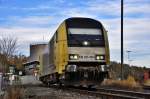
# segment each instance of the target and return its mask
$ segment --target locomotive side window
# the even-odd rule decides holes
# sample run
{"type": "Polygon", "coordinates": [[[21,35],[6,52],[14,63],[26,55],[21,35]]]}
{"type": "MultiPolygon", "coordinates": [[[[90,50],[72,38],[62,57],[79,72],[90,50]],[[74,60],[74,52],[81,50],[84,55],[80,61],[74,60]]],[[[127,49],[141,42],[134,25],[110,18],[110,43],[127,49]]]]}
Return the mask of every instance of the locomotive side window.
{"type": "Polygon", "coordinates": [[[58,40],[58,32],[56,30],[56,44],[58,40]]]}

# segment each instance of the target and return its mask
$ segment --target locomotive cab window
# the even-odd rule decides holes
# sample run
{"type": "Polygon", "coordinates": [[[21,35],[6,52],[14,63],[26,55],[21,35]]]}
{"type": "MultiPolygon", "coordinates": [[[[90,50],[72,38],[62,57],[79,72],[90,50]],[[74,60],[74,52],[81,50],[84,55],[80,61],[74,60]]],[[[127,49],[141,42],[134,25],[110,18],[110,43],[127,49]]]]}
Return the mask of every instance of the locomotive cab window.
{"type": "Polygon", "coordinates": [[[68,31],[68,46],[73,47],[95,47],[104,46],[104,39],[102,33],[103,32],[99,29],[95,29],[91,28],[92,29],[86,28],[69,28],[68,31]]]}

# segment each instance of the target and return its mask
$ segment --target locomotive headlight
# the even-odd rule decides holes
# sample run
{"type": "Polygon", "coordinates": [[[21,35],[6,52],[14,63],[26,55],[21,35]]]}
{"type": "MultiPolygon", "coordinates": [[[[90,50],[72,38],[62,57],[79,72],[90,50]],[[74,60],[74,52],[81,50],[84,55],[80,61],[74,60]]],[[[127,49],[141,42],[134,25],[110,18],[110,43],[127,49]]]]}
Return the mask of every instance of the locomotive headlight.
{"type": "Polygon", "coordinates": [[[104,55],[96,55],[95,59],[96,57],[96,60],[104,60],[105,59],[104,55]]]}
{"type": "Polygon", "coordinates": [[[96,56],[96,60],[100,60],[100,56],[96,56]]]}
{"type": "Polygon", "coordinates": [[[78,56],[76,55],[74,55],[74,59],[78,59],[78,56]]]}
{"type": "Polygon", "coordinates": [[[86,46],[90,44],[89,43],[88,41],[84,41],[83,44],[84,45],[86,46]]]}
{"type": "Polygon", "coordinates": [[[71,60],[77,60],[79,58],[77,54],[70,54],[69,57],[71,60]]]}
{"type": "Polygon", "coordinates": [[[72,55],[70,55],[69,58],[72,59],[75,57],[72,55]]]}

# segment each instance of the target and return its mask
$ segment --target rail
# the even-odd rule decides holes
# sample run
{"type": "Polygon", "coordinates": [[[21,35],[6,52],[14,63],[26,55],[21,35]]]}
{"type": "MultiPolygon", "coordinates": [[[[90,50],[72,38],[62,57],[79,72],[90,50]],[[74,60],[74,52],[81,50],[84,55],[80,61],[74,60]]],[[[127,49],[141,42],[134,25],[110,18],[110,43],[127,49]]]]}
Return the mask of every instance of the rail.
{"type": "Polygon", "coordinates": [[[93,95],[99,97],[101,97],[101,99],[150,99],[150,93],[140,92],[131,91],[125,90],[112,89],[104,88],[99,88],[91,91],[90,89],[90,91],[87,89],[79,88],[75,87],[71,87],[61,86],[63,87],[55,86],[51,86],[52,88],[56,88],[60,89],[59,88],[63,90],[67,90],[71,92],[76,92],[82,94],[87,94],[93,96],[93,95]]]}
{"type": "Polygon", "coordinates": [[[114,94],[118,94],[118,93],[122,95],[126,95],[135,97],[139,97],[145,99],[149,99],[150,97],[150,93],[144,92],[138,92],[134,91],[122,90],[114,89],[102,88],[98,88],[100,89],[96,89],[100,92],[105,92],[114,94]]]}
{"type": "MultiPolygon", "coordinates": [[[[113,94],[113,93],[104,92],[92,91],[87,91],[83,90],[81,91],[82,90],[78,91],[84,93],[91,95],[94,95],[98,97],[101,97],[103,99],[144,99],[146,98],[132,96],[128,95],[125,95],[117,93],[113,94]]],[[[73,89],[73,91],[74,91],[74,90],[73,89]]],[[[77,90],[76,89],[76,91],[77,91],[77,90]]]]}

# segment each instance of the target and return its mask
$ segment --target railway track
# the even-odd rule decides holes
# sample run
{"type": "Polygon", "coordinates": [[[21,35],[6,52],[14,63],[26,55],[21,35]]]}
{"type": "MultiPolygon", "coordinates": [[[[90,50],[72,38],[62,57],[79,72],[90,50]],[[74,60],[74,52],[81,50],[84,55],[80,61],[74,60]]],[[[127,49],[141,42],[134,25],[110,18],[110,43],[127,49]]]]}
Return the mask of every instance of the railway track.
{"type": "Polygon", "coordinates": [[[135,99],[139,98],[140,99],[150,99],[150,93],[146,92],[140,92],[132,91],[124,90],[112,89],[100,88],[96,90],[100,91],[98,92],[104,92],[114,94],[118,94],[124,96],[131,96],[131,99],[135,97],[137,98],[135,99]]]}
{"type": "Polygon", "coordinates": [[[143,85],[143,89],[148,90],[150,91],[150,86],[146,85],[143,85]]]}
{"type": "Polygon", "coordinates": [[[110,89],[112,90],[108,89],[100,89],[99,91],[99,89],[96,91],[90,91],[86,90],[74,89],[71,88],[70,90],[72,91],[79,92],[84,94],[95,95],[99,97],[102,97],[102,99],[150,99],[150,93],[135,92],[131,91],[120,90],[116,90],[110,89]]]}
{"type": "MultiPolygon", "coordinates": [[[[85,89],[85,88],[69,87],[61,87],[62,88],[61,89],[70,91],[71,92],[76,92],[82,94],[87,94],[93,96],[93,95],[99,97],[101,97],[103,99],[150,99],[150,93],[138,92],[133,91],[121,90],[116,89],[100,88],[92,90],[85,89]]],[[[53,85],[53,88],[60,88],[60,87],[54,87],[53,85]]]]}

